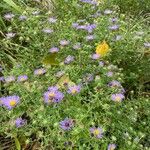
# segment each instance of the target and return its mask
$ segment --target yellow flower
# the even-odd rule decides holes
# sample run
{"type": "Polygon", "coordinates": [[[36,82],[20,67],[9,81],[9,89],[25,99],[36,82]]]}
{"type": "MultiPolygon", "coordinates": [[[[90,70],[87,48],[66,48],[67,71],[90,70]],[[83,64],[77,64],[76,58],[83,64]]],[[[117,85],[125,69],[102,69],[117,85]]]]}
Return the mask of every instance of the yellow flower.
{"type": "Polygon", "coordinates": [[[107,41],[104,41],[96,47],[96,54],[99,54],[102,58],[104,56],[110,51],[109,46],[106,42],[107,41]]]}

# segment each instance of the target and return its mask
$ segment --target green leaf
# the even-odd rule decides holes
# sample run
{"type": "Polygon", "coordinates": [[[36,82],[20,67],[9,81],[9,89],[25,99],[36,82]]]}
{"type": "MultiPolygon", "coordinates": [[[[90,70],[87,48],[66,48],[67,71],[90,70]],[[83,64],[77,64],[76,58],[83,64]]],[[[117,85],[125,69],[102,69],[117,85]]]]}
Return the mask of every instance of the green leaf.
{"type": "Polygon", "coordinates": [[[21,150],[21,148],[20,143],[17,137],[14,137],[15,141],[16,148],[17,150],[21,150]]]}
{"type": "Polygon", "coordinates": [[[47,57],[46,55],[42,61],[43,64],[46,65],[59,65],[59,63],[56,59],[57,54],[55,53],[51,53],[53,54],[48,54],[47,57]]]}
{"type": "Polygon", "coordinates": [[[6,3],[8,3],[6,4],[12,7],[12,8],[19,12],[22,12],[22,10],[16,3],[15,4],[13,0],[2,0],[6,3]]]}

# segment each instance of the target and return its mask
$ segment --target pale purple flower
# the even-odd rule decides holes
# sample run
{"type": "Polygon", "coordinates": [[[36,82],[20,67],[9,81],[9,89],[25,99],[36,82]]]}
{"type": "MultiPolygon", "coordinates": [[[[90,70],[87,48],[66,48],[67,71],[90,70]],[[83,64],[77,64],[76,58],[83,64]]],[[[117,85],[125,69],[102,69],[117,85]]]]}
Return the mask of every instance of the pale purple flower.
{"type": "Polygon", "coordinates": [[[94,80],[94,78],[93,74],[88,74],[90,73],[86,74],[84,78],[82,79],[86,82],[90,82],[94,80]]]}
{"type": "Polygon", "coordinates": [[[49,87],[47,92],[44,93],[44,100],[46,104],[57,103],[58,103],[63,100],[64,96],[64,94],[58,90],[59,89],[55,86],[56,87],[49,87]]]}
{"type": "Polygon", "coordinates": [[[41,30],[45,33],[48,33],[49,34],[53,32],[53,30],[51,29],[46,28],[46,29],[41,30]]]}
{"type": "Polygon", "coordinates": [[[148,42],[146,43],[144,43],[144,45],[146,48],[150,48],[150,43],[148,42]]]}
{"type": "Polygon", "coordinates": [[[123,94],[121,93],[117,93],[119,94],[112,94],[111,99],[116,102],[120,102],[125,98],[123,94]]]}
{"type": "Polygon", "coordinates": [[[60,127],[64,130],[70,130],[74,125],[73,119],[67,118],[64,119],[64,120],[60,122],[60,127]]]}
{"type": "Polygon", "coordinates": [[[98,4],[97,3],[97,2],[92,0],[79,0],[82,2],[94,5],[98,4]]]}
{"type": "Polygon", "coordinates": [[[69,44],[70,42],[67,40],[61,40],[60,43],[60,45],[65,46],[69,44]]]}
{"type": "Polygon", "coordinates": [[[15,15],[11,13],[8,13],[4,15],[4,18],[7,20],[11,20],[15,15]]]}
{"type": "Polygon", "coordinates": [[[96,28],[96,24],[90,24],[86,26],[86,30],[90,33],[92,33],[95,28],[96,28]]]}
{"type": "Polygon", "coordinates": [[[75,43],[77,44],[73,45],[73,49],[77,50],[81,48],[81,44],[79,43],[75,43]]]}
{"type": "Polygon", "coordinates": [[[20,100],[19,96],[15,95],[11,96],[4,97],[3,102],[3,106],[10,110],[16,106],[20,101],[20,100]]]}
{"type": "Polygon", "coordinates": [[[115,80],[111,81],[109,84],[108,82],[108,86],[113,87],[121,87],[121,83],[119,81],[115,80]]]}
{"type": "Polygon", "coordinates": [[[75,28],[77,28],[79,24],[77,23],[72,23],[72,27],[75,28]]]}
{"type": "Polygon", "coordinates": [[[6,83],[10,83],[14,81],[15,81],[15,77],[13,76],[7,76],[6,78],[5,76],[5,81],[6,83]]]}
{"type": "Polygon", "coordinates": [[[65,71],[59,71],[54,75],[59,78],[65,74],[65,71]]]}
{"type": "Polygon", "coordinates": [[[100,56],[99,54],[93,54],[91,57],[92,59],[97,60],[101,57],[100,56]]]}
{"type": "Polygon", "coordinates": [[[84,38],[88,41],[95,39],[95,36],[93,35],[89,35],[84,38]]]}
{"type": "Polygon", "coordinates": [[[103,67],[104,66],[104,62],[102,61],[100,61],[99,64],[100,67],[103,67]]]}
{"type": "Polygon", "coordinates": [[[68,93],[72,94],[73,95],[74,95],[80,92],[81,90],[81,86],[79,85],[72,85],[74,86],[70,86],[68,90],[68,93]]]}
{"type": "Polygon", "coordinates": [[[54,53],[58,52],[59,50],[59,48],[57,47],[54,47],[50,48],[49,52],[54,53]]]}
{"type": "Polygon", "coordinates": [[[6,34],[6,38],[8,39],[12,38],[17,34],[15,33],[10,32],[6,34]]]}
{"type": "Polygon", "coordinates": [[[107,150],[115,150],[116,146],[116,144],[109,144],[107,150]]]}
{"type": "Polygon", "coordinates": [[[17,118],[15,121],[15,124],[17,128],[19,128],[25,125],[27,122],[26,120],[21,118],[17,118]]]}
{"type": "Polygon", "coordinates": [[[65,59],[64,63],[67,64],[72,63],[70,62],[74,61],[74,56],[68,55],[65,59]]]}
{"type": "Polygon", "coordinates": [[[113,72],[110,71],[106,73],[107,77],[112,77],[113,76],[113,72]]]}
{"type": "Polygon", "coordinates": [[[119,25],[114,25],[107,27],[111,30],[118,30],[119,29],[119,25]]]}
{"type": "Polygon", "coordinates": [[[52,17],[47,20],[51,23],[56,23],[57,19],[52,17]]]}
{"type": "Polygon", "coordinates": [[[112,11],[107,9],[104,11],[104,14],[108,15],[113,13],[112,12],[112,11]]]}
{"type": "Polygon", "coordinates": [[[113,17],[114,18],[110,18],[110,22],[114,22],[113,23],[118,21],[118,19],[113,17]]]}
{"type": "Polygon", "coordinates": [[[103,132],[102,128],[98,127],[99,128],[93,127],[89,129],[91,130],[90,131],[91,135],[97,138],[102,138],[103,136],[103,132]]]}
{"type": "Polygon", "coordinates": [[[27,19],[27,16],[23,15],[21,15],[20,17],[19,15],[19,20],[23,21],[27,19]]]}
{"type": "Polygon", "coordinates": [[[4,76],[1,76],[0,79],[0,81],[5,81],[5,80],[4,76]]]}
{"type": "Polygon", "coordinates": [[[18,76],[17,82],[18,81],[19,82],[23,82],[27,80],[28,80],[28,76],[26,75],[22,75],[18,76]]]}
{"type": "Polygon", "coordinates": [[[34,75],[42,75],[46,73],[46,70],[43,68],[38,68],[40,69],[36,69],[34,72],[34,75]]]}
{"type": "Polygon", "coordinates": [[[87,26],[85,25],[79,25],[75,28],[80,29],[86,30],[87,28],[87,26]]]}

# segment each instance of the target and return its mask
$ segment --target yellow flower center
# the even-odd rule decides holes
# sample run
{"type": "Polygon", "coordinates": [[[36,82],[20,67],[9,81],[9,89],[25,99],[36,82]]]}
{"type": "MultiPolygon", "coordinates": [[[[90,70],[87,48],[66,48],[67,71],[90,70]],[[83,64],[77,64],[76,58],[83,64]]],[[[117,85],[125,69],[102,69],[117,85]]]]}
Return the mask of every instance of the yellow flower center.
{"type": "Polygon", "coordinates": [[[113,145],[110,149],[110,150],[114,150],[115,149],[113,145]]]}
{"type": "Polygon", "coordinates": [[[11,100],[10,102],[10,106],[12,106],[12,107],[16,105],[16,100],[11,100]]]}
{"type": "Polygon", "coordinates": [[[94,135],[99,135],[100,133],[101,132],[97,129],[94,130],[94,135]]]}
{"type": "Polygon", "coordinates": [[[76,89],[72,89],[71,93],[72,91],[72,94],[74,94],[78,91],[76,89]]]}
{"type": "Polygon", "coordinates": [[[122,99],[118,96],[115,97],[117,98],[115,98],[117,102],[120,102],[121,100],[122,99]]]}
{"type": "Polygon", "coordinates": [[[42,74],[44,72],[42,70],[38,70],[38,74],[42,74]]]}
{"type": "Polygon", "coordinates": [[[54,97],[55,95],[54,91],[53,93],[52,91],[50,94],[49,92],[49,97],[54,97]]]}
{"type": "Polygon", "coordinates": [[[20,77],[20,81],[23,81],[26,80],[22,77],[21,79],[20,77]]]}

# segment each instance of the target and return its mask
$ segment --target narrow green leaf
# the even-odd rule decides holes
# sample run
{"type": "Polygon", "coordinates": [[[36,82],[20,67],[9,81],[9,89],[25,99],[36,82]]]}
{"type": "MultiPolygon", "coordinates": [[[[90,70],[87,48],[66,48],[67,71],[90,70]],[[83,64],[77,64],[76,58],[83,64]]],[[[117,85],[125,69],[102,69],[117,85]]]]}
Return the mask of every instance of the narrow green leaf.
{"type": "Polygon", "coordinates": [[[17,137],[14,137],[15,141],[16,148],[17,150],[21,150],[21,148],[20,143],[17,137]]]}
{"type": "Polygon", "coordinates": [[[12,7],[19,12],[22,12],[21,8],[15,3],[14,2],[13,0],[3,0],[4,2],[8,4],[8,5],[12,7]]]}

